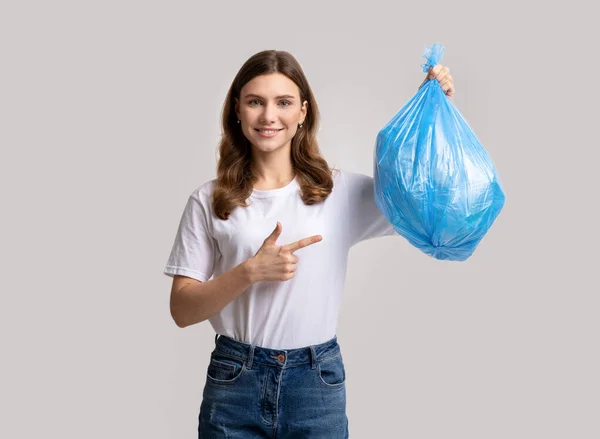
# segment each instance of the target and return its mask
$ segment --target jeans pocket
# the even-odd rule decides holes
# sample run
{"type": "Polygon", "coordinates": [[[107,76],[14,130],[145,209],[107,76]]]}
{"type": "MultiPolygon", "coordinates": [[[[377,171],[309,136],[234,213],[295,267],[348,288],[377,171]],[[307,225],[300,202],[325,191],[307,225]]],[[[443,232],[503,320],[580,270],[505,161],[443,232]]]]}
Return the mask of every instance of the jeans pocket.
{"type": "Polygon", "coordinates": [[[243,359],[235,357],[228,356],[215,351],[212,352],[206,375],[208,381],[217,384],[231,384],[237,381],[245,369],[246,363],[243,359]]]}
{"type": "Polygon", "coordinates": [[[326,387],[331,388],[336,388],[343,387],[345,383],[346,377],[345,369],[342,357],[340,351],[337,354],[323,359],[318,362],[317,371],[320,383],[326,387]]]}

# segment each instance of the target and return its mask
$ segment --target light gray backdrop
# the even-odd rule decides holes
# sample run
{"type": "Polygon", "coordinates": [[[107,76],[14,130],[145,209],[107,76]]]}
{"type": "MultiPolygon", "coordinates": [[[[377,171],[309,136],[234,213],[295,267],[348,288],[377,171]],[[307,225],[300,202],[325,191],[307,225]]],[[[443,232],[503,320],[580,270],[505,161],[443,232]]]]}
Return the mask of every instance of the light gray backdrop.
{"type": "Polygon", "coordinates": [[[420,68],[423,47],[440,41],[447,49],[441,63],[450,67],[456,89],[455,103],[495,161],[508,198],[504,209],[472,258],[465,263],[440,262],[424,255],[397,236],[360,243],[351,251],[338,335],[346,363],[350,433],[353,438],[467,439],[600,438],[598,235],[598,42],[592,9],[575,0],[556,7],[545,2],[363,2],[203,2],[117,1],[6,1],[0,8],[0,115],[2,222],[0,436],[4,438],[193,438],[214,333],[208,322],[180,330],[169,315],[170,279],[162,274],[186,199],[194,188],[214,177],[221,106],[234,75],[248,57],[264,49],[287,50],[297,57],[308,77],[322,111],[321,149],[332,166],[372,175],[373,144],[378,131],[413,95],[424,76],[420,68]]]}

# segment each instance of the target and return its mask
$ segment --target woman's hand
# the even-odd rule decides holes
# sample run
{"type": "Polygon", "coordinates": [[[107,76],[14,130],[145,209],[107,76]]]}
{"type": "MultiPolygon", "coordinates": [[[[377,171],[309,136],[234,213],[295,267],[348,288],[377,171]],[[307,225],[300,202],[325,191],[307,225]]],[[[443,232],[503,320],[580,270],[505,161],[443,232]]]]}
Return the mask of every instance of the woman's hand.
{"type": "Polygon", "coordinates": [[[278,222],[276,227],[269,237],[266,238],[261,247],[254,256],[249,261],[252,283],[259,281],[286,281],[294,277],[299,258],[294,253],[295,251],[321,241],[322,237],[318,235],[302,239],[293,243],[281,246],[276,244],[276,240],[280,236],[282,229],[282,225],[278,222]]]}
{"type": "Polygon", "coordinates": [[[449,73],[449,68],[440,64],[436,64],[435,66],[430,69],[425,79],[419,88],[427,81],[433,79],[438,80],[442,89],[449,98],[452,99],[455,93],[452,78],[449,73]]]}

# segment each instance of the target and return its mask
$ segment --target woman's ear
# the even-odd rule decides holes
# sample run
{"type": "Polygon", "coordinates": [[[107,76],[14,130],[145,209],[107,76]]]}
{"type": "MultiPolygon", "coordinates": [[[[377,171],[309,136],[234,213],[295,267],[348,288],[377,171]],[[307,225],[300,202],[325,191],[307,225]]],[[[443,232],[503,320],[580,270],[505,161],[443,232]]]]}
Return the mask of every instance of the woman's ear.
{"type": "Polygon", "coordinates": [[[303,118],[306,118],[308,106],[308,101],[305,100],[303,103],[302,109],[301,110],[301,114],[303,118]]]}

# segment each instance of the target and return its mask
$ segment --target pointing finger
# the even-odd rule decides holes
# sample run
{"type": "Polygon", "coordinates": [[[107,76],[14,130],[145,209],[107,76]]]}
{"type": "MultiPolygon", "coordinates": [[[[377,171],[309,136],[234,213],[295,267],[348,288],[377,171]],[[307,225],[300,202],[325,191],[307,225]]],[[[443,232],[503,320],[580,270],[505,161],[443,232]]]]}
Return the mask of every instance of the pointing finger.
{"type": "Polygon", "coordinates": [[[315,235],[310,237],[302,239],[293,243],[283,246],[283,250],[284,249],[293,253],[294,252],[300,249],[321,241],[322,239],[321,235],[315,235]]]}

